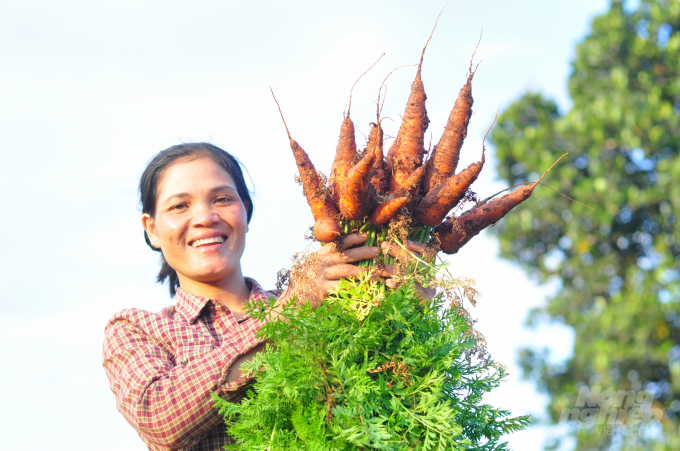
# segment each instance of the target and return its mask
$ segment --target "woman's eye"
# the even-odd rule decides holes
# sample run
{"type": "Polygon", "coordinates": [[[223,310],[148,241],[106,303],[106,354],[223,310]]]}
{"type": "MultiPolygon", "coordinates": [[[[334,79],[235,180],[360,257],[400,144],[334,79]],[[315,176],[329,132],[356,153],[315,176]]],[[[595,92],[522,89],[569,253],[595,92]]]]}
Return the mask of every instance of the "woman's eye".
{"type": "Polygon", "coordinates": [[[181,203],[174,205],[169,209],[172,210],[179,210],[187,207],[187,204],[185,203],[181,203]]]}
{"type": "Polygon", "coordinates": [[[221,198],[217,198],[215,202],[218,203],[229,203],[233,201],[233,199],[229,197],[219,197],[221,198]]]}

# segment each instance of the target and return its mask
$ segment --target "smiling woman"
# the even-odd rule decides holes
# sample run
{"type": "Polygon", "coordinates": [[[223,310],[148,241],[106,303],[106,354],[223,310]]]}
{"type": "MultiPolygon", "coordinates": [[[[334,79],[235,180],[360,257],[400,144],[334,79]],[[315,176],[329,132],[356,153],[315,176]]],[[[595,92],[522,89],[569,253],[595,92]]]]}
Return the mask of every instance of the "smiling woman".
{"type": "MultiPolygon", "coordinates": [[[[209,194],[218,194],[220,188],[228,191],[221,201],[238,199],[240,205],[245,209],[246,219],[249,224],[253,211],[253,204],[238,162],[233,156],[213,145],[204,142],[196,144],[183,144],[171,147],[155,156],[145,170],[140,181],[140,193],[146,242],[154,250],[161,251],[160,243],[152,244],[150,236],[155,236],[155,219],[157,210],[164,218],[170,218],[168,208],[173,209],[176,213],[188,207],[187,201],[192,192],[190,184],[197,184],[196,174],[202,174],[204,169],[215,178],[213,185],[208,184],[209,188],[217,191],[209,194]],[[180,183],[179,191],[172,192],[172,187],[165,184],[168,180],[180,183]],[[166,198],[159,201],[158,194],[164,187],[168,189],[166,198]],[[195,163],[192,165],[174,165],[180,161],[186,163],[195,163]],[[173,171],[172,177],[164,177],[168,171],[173,171]],[[154,231],[150,235],[146,227],[152,227],[154,231]],[[220,179],[226,180],[223,185],[218,184],[220,179]]],[[[175,268],[167,263],[165,250],[162,255],[162,267],[158,277],[159,283],[169,279],[170,294],[174,297],[176,289],[181,285],[175,268]]]]}
{"type": "MultiPolygon", "coordinates": [[[[151,160],[140,181],[143,225],[147,244],[162,254],[162,267],[157,279],[161,283],[167,279],[176,304],[154,313],[132,308],[116,313],[106,325],[103,362],[118,409],[139,434],[150,450],[182,449],[187,450],[218,450],[231,441],[216,408],[212,406],[211,391],[227,400],[236,401],[243,397],[250,380],[239,368],[265,346],[256,334],[263,324],[246,314],[248,300],[263,300],[275,298],[274,294],[263,290],[256,281],[243,276],[240,261],[245,249],[249,221],[252,216],[253,206],[238,160],[224,151],[206,142],[174,146],[161,152],[151,160]]],[[[367,270],[350,264],[379,254],[375,247],[350,248],[365,241],[366,235],[355,234],[346,237],[343,244],[347,250],[340,252],[331,243],[317,252],[318,267],[307,295],[313,305],[319,305],[342,278],[354,277],[367,270]]],[[[272,318],[276,320],[278,311],[294,296],[295,286],[290,287],[272,304],[272,318]]]]}
{"type": "Polygon", "coordinates": [[[155,212],[143,208],[142,222],[150,244],[153,248],[161,250],[164,262],[170,269],[170,279],[176,279],[175,284],[170,284],[171,294],[179,285],[190,291],[197,283],[204,289],[215,291],[210,297],[217,297],[230,304],[231,299],[224,298],[227,290],[230,297],[236,296],[236,305],[244,302],[243,295],[248,293],[239,264],[245,247],[245,237],[252,211],[252,204],[246,190],[247,201],[242,201],[239,191],[243,192],[244,181],[240,173],[235,177],[225,168],[207,154],[197,154],[181,158],[179,163],[170,166],[160,173],[160,180],[157,184],[155,212]]]}

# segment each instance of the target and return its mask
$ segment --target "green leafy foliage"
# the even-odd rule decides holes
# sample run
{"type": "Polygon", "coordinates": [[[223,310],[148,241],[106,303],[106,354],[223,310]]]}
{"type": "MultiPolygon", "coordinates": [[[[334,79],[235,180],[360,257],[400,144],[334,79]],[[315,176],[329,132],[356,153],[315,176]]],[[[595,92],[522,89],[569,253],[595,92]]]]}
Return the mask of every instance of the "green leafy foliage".
{"type": "Polygon", "coordinates": [[[646,424],[641,434],[603,434],[594,428],[570,431],[576,436],[578,449],[680,449],[679,419],[680,397],[680,225],[680,156],[680,2],[676,0],[643,0],[635,11],[627,10],[622,1],[613,1],[609,11],[593,20],[591,32],[577,47],[568,89],[574,106],[562,115],[554,102],[537,93],[527,93],[504,111],[492,133],[501,177],[511,185],[531,180],[566,150],[570,153],[570,161],[555,168],[544,181],[555,189],[593,207],[593,212],[560,196],[545,187],[536,188],[531,202],[527,202],[492,229],[500,239],[502,256],[517,262],[542,282],[558,277],[562,287],[545,308],[535,311],[528,322],[555,321],[571,326],[576,334],[573,356],[565,362],[550,363],[547,350],[527,349],[521,352],[525,374],[551,396],[549,411],[556,422],[564,409],[574,408],[579,389],[583,385],[634,391],[645,389],[655,393],[654,406],[664,413],[646,424]]]}
{"type": "MultiPolygon", "coordinates": [[[[445,306],[441,296],[425,304],[416,293],[412,280],[397,290],[386,290],[365,277],[357,283],[342,281],[337,291],[315,310],[308,305],[289,304],[282,313],[286,320],[268,322],[260,332],[269,342],[266,352],[257,355],[249,367],[256,377],[247,397],[238,405],[214,398],[225,418],[229,432],[238,442],[232,449],[245,450],[350,450],[369,449],[392,450],[499,450],[508,449],[499,440],[502,434],[524,429],[529,420],[524,416],[511,418],[509,412],[483,404],[482,396],[500,383],[504,375],[503,369],[475,363],[471,355],[476,339],[465,318],[445,306]],[[370,311],[364,316],[367,295],[371,297],[370,311]]],[[[253,306],[252,315],[263,319],[267,316],[265,303],[253,306]]]]}

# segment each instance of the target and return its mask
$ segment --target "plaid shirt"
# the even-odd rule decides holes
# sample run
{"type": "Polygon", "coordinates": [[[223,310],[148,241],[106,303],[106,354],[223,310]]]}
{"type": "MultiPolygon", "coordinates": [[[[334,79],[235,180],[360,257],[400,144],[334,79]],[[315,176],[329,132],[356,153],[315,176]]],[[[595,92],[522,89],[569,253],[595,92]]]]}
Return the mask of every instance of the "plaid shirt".
{"type": "MultiPolygon", "coordinates": [[[[125,309],[115,314],[106,326],[103,353],[103,364],[116,400],[117,408],[135,429],[150,450],[186,450],[197,451],[220,450],[224,444],[233,442],[226,433],[226,428],[216,409],[212,407],[210,392],[215,392],[225,399],[237,402],[244,396],[250,379],[244,378],[226,383],[229,368],[235,360],[261,342],[256,335],[262,324],[246,315],[237,321],[231,311],[218,301],[194,296],[178,289],[175,304],[155,314],[137,309],[125,309]]],[[[273,296],[252,279],[245,278],[251,290],[251,299],[262,300],[273,296]]]]}

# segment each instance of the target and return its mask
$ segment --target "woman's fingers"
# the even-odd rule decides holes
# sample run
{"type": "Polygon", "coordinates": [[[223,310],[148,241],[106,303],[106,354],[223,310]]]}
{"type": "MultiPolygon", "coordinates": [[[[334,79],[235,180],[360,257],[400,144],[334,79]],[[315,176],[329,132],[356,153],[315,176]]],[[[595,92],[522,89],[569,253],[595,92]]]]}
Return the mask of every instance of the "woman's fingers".
{"type": "Polygon", "coordinates": [[[368,235],[364,233],[354,233],[346,236],[343,240],[343,247],[346,249],[351,247],[362,243],[366,241],[368,237],[368,235]]]}
{"type": "Polygon", "coordinates": [[[325,279],[330,280],[338,280],[342,278],[354,278],[367,271],[367,268],[362,268],[349,264],[339,264],[337,265],[329,266],[323,270],[323,275],[325,279]]]}
{"type": "Polygon", "coordinates": [[[383,252],[393,257],[397,257],[403,254],[403,249],[397,244],[385,241],[381,245],[383,252]]]}
{"type": "Polygon", "coordinates": [[[432,287],[422,287],[420,286],[418,287],[425,297],[429,298],[427,299],[432,299],[436,294],[436,289],[432,287]]]}
{"type": "MultiPolygon", "coordinates": [[[[396,257],[403,256],[406,251],[409,251],[413,257],[419,258],[424,254],[425,254],[430,250],[426,244],[413,241],[407,241],[403,248],[398,245],[385,242],[382,245],[383,251],[389,255],[396,257]]],[[[385,278],[385,285],[393,289],[397,288],[398,284],[393,278],[396,274],[396,268],[392,265],[387,265],[383,270],[381,276],[385,278]]],[[[416,285],[416,293],[424,300],[431,300],[434,296],[436,292],[434,288],[419,286],[421,285],[416,285]]]]}
{"type": "MultiPolygon", "coordinates": [[[[343,250],[357,245],[367,241],[368,235],[364,233],[353,233],[343,238],[343,250]]],[[[317,255],[321,256],[326,255],[331,255],[337,252],[337,247],[335,243],[329,243],[321,247],[317,253],[317,255]]]]}
{"type": "Polygon", "coordinates": [[[345,251],[332,254],[329,257],[333,263],[339,264],[348,263],[353,263],[365,259],[371,259],[376,257],[379,253],[378,247],[370,247],[365,246],[346,250],[345,251]]]}
{"type": "Polygon", "coordinates": [[[421,255],[426,253],[428,250],[428,246],[424,243],[422,243],[414,241],[407,241],[407,243],[405,247],[409,250],[413,252],[415,252],[421,255]]]}
{"type": "Polygon", "coordinates": [[[338,252],[334,243],[331,243],[324,246],[317,252],[317,256],[327,265],[353,263],[365,259],[372,259],[380,253],[377,247],[369,247],[365,246],[348,249],[348,248],[365,242],[367,238],[367,234],[352,234],[345,237],[343,241],[343,246],[346,250],[338,252]]]}
{"type": "MultiPolygon", "coordinates": [[[[404,247],[414,255],[418,257],[424,254],[428,251],[428,247],[426,244],[413,241],[407,241],[404,247]]],[[[392,256],[396,257],[404,255],[404,249],[397,244],[387,242],[383,242],[382,247],[383,251],[392,256]]]]}
{"type": "Polygon", "coordinates": [[[396,269],[394,265],[388,265],[383,268],[383,270],[381,274],[380,273],[381,277],[383,277],[388,278],[394,276],[396,273],[396,269]]]}

